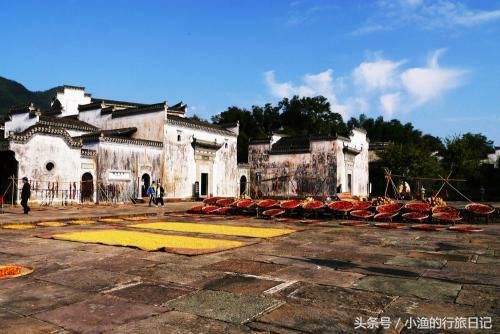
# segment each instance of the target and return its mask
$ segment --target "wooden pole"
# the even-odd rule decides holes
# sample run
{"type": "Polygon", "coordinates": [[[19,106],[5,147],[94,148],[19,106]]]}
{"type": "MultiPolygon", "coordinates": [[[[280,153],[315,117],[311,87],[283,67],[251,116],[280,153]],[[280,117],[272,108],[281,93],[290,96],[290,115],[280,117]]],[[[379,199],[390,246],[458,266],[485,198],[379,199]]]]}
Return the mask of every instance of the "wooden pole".
{"type": "Polygon", "coordinates": [[[14,207],[14,193],[15,189],[14,180],[15,176],[13,174],[12,176],[12,186],[11,201],[11,207],[14,207]]]}

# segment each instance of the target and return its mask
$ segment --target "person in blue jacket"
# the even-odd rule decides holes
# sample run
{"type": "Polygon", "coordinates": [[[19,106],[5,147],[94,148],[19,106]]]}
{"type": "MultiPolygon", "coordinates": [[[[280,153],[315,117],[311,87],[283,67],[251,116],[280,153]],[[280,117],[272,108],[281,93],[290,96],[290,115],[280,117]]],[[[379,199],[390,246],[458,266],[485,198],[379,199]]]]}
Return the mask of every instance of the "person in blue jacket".
{"type": "Polygon", "coordinates": [[[152,202],[156,205],[156,193],[157,189],[156,186],[155,181],[152,181],[152,182],[147,192],[150,198],[149,205],[150,207],[152,202]]]}

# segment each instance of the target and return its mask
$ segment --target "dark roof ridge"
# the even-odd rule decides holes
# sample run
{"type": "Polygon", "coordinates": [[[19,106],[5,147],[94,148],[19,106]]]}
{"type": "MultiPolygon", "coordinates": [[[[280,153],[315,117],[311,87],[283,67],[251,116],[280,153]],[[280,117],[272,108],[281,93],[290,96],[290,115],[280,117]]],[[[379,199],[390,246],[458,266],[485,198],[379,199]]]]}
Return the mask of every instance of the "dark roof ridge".
{"type": "Polygon", "coordinates": [[[96,136],[118,136],[122,137],[125,136],[129,136],[134,133],[138,131],[136,127],[128,127],[124,128],[108,129],[96,131],[89,133],[81,135],[80,138],[96,136]]]}
{"type": "Polygon", "coordinates": [[[269,144],[271,140],[271,137],[263,137],[265,138],[259,137],[261,138],[250,138],[249,143],[250,145],[255,144],[255,145],[262,144],[269,144]]]}
{"type": "Polygon", "coordinates": [[[24,143],[30,140],[34,135],[39,133],[44,134],[57,136],[62,137],[69,146],[73,148],[81,148],[83,144],[79,138],[72,138],[66,130],[62,128],[58,127],[52,127],[44,125],[35,124],[21,132],[16,134],[9,135],[8,140],[11,141],[24,143]]]}
{"type": "Polygon", "coordinates": [[[45,115],[41,115],[40,114],[38,124],[69,129],[87,131],[94,131],[98,129],[97,127],[91,124],[85,122],[73,117],[67,116],[69,117],[56,117],[45,115]]]}
{"type": "Polygon", "coordinates": [[[103,108],[103,103],[101,102],[90,102],[92,103],[78,105],[78,108],[79,112],[93,110],[95,110],[103,108]]]}
{"type": "Polygon", "coordinates": [[[112,118],[128,116],[139,114],[152,112],[163,111],[166,109],[167,105],[166,101],[163,101],[163,102],[135,107],[130,108],[113,110],[112,114],[112,118]]]}
{"type": "Polygon", "coordinates": [[[98,103],[103,103],[107,105],[111,104],[112,105],[132,106],[135,107],[140,106],[144,106],[148,105],[148,104],[133,102],[126,101],[116,100],[101,98],[96,98],[92,97],[91,100],[91,102],[98,103]]]}
{"type": "Polygon", "coordinates": [[[230,136],[236,136],[236,134],[229,130],[225,129],[218,125],[206,122],[195,121],[195,120],[185,118],[174,115],[167,115],[167,122],[173,124],[186,126],[196,128],[203,129],[211,131],[230,136]]]}

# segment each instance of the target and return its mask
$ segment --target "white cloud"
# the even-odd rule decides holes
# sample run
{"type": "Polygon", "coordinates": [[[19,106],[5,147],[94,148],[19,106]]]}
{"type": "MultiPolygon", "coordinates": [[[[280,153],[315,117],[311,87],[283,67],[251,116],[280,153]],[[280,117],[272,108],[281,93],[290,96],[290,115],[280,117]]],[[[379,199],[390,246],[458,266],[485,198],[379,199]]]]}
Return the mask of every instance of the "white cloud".
{"type": "Polygon", "coordinates": [[[265,81],[272,95],[279,98],[290,98],[295,95],[309,97],[321,95],[325,97],[329,100],[332,110],[340,114],[345,117],[351,112],[351,108],[346,105],[342,105],[337,102],[337,98],[334,92],[334,88],[333,69],[328,69],[324,71],[316,74],[307,74],[302,77],[303,85],[295,85],[290,82],[278,82],[275,77],[274,71],[268,71],[264,73],[265,81]]]}
{"type": "Polygon", "coordinates": [[[404,62],[402,61],[398,62],[382,59],[371,62],[362,62],[353,72],[353,76],[356,83],[368,90],[382,89],[386,89],[394,86],[396,82],[395,77],[396,71],[404,62]]]}
{"type": "Polygon", "coordinates": [[[491,10],[482,10],[470,8],[462,2],[457,0],[400,0],[399,2],[383,0],[379,0],[372,9],[369,16],[364,24],[353,31],[350,35],[360,35],[372,33],[384,30],[391,30],[410,25],[416,27],[427,30],[434,29],[442,29],[447,30],[459,27],[471,27],[495,21],[500,19],[500,8],[491,10]]]}
{"type": "Polygon", "coordinates": [[[338,112],[345,118],[354,113],[366,113],[370,111],[370,105],[376,106],[385,116],[392,116],[397,113],[411,111],[442,97],[450,91],[464,84],[467,71],[459,68],[444,67],[439,64],[439,59],[445,50],[440,49],[430,53],[426,66],[416,67],[407,67],[407,60],[397,60],[385,59],[378,55],[375,61],[364,61],[351,72],[351,76],[334,78],[332,68],[316,74],[305,74],[300,85],[289,81],[281,82],[276,79],[273,71],[264,72],[265,81],[271,95],[278,98],[290,98],[295,95],[311,97],[321,95],[328,99],[334,112],[338,112]]]}
{"type": "Polygon", "coordinates": [[[454,16],[453,18],[457,24],[467,26],[471,26],[484,23],[495,20],[500,19],[500,10],[495,10],[493,11],[489,11],[471,12],[467,12],[454,16]]]}
{"type": "Polygon", "coordinates": [[[284,83],[279,83],[275,80],[274,71],[268,71],[264,73],[265,81],[271,92],[273,96],[282,98],[283,97],[290,97],[294,95],[292,84],[288,82],[284,83]]]}
{"type": "Polygon", "coordinates": [[[349,34],[355,36],[361,35],[368,34],[372,33],[389,30],[392,29],[388,26],[380,24],[369,24],[367,25],[366,25],[356,29],[349,34]]]}
{"type": "Polygon", "coordinates": [[[421,105],[441,96],[448,91],[460,86],[464,83],[464,76],[466,71],[459,69],[440,67],[438,63],[439,56],[445,51],[442,49],[434,51],[429,58],[427,67],[417,67],[408,69],[401,73],[401,80],[404,88],[416,99],[415,101],[416,105],[421,105]]]}
{"type": "Polygon", "coordinates": [[[399,105],[400,95],[400,91],[395,93],[381,95],[379,99],[382,111],[387,116],[392,116],[396,111],[399,105]]]}

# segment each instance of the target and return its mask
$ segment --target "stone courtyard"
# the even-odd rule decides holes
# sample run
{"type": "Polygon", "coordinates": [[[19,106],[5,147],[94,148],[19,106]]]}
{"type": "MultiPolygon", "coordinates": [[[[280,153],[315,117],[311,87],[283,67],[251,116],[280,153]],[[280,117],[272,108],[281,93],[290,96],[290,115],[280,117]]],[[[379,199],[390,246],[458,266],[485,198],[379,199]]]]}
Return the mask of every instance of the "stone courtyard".
{"type": "Polygon", "coordinates": [[[18,222],[65,221],[78,218],[93,219],[98,223],[87,225],[72,225],[18,230],[0,229],[0,264],[19,264],[34,268],[33,273],[22,277],[0,280],[0,333],[303,333],[381,332],[385,333],[472,332],[498,333],[500,329],[500,226],[497,220],[480,226],[485,230],[477,233],[464,233],[446,230],[435,232],[343,226],[340,220],[308,220],[301,222],[279,222],[248,217],[184,217],[173,214],[190,208],[194,203],[167,203],[163,209],[144,205],[107,207],[34,210],[32,215],[24,216],[9,208],[0,217],[1,224],[18,222]],[[145,215],[143,222],[188,222],[236,226],[279,227],[294,229],[294,233],[267,239],[183,232],[153,231],[160,234],[194,236],[251,242],[246,246],[204,255],[188,256],[162,251],[149,252],[133,248],[39,238],[41,234],[110,229],[130,230],[131,221],[111,223],[98,222],[105,217],[123,217],[145,215]],[[426,329],[424,320],[439,319],[456,322],[440,329],[426,329]],[[463,319],[468,329],[460,328],[459,319],[463,319]]]}

